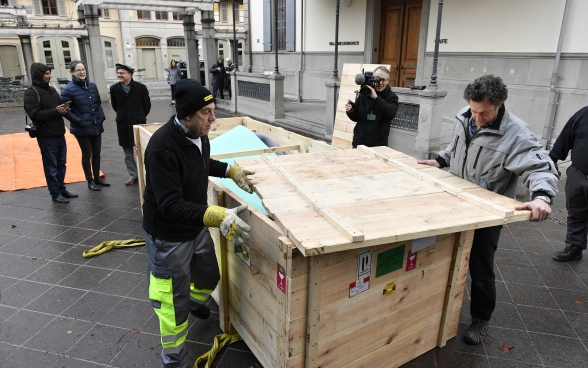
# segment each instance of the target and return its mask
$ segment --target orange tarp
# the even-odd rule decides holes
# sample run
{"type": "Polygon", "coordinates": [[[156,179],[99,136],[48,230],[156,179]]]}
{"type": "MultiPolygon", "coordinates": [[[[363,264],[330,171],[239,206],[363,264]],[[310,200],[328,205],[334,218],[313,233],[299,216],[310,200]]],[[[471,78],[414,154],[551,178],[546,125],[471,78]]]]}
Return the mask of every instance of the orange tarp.
{"type": "MultiPolygon", "coordinates": [[[[30,138],[27,132],[2,135],[0,135],[0,191],[10,191],[42,187],[46,186],[41,154],[36,139],[30,138]]],[[[65,183],[69,183],[85,181],[85,176],[81,164],[81,151],[78,143],[74,136],[66,129],[67,155],[67,168],[66,172],[65,183]]]]}

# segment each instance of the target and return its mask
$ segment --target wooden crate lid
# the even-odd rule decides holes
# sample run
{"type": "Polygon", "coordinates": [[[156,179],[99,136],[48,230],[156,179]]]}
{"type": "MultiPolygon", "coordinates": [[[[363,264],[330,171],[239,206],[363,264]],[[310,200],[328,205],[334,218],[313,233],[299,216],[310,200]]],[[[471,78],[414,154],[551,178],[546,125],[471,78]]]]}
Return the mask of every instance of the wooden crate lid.
{"type": "Polygon", "coordinates": [[[273,156],[265,155],[260,158],[236,160],[242,166],[257,173],[250,178],[269,213],[305,256],[371,246],[503,224],[507,222],[529,220],[531,211],[515,211],[514,208],[519,202],[484,189],[442,170],[418,164],[414,158],[386,147],[369,148],[361,146],[357,149],[293,155],[273,156]]]}

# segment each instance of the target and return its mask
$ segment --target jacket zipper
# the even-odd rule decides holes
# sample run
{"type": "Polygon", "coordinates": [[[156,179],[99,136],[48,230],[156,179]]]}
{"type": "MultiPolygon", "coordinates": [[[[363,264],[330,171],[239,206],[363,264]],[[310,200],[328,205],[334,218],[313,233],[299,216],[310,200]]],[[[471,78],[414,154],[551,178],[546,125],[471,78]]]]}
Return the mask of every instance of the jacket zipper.
{"type": "Polygon", "coordinates": [[[455,158],[456,153],[457,149],[457,145],[459,141],[459,137],[457,134],[456,139],[454,143],[453,158],[455,158]]]}
{"type": "Polygon", "coordinates": [[[482,149],[482,146],[480,146],[479,150],[476,156],[475,163],[474,161],[473,169],[475,169],[477,165],[478,160],[482,149]]]}
{"type": "Polygon", "coordinates": [[[499,163],[480,175],[480,177],[482,177],[486,175],[494,170],[500,166],[501,164],[499,163]]]}

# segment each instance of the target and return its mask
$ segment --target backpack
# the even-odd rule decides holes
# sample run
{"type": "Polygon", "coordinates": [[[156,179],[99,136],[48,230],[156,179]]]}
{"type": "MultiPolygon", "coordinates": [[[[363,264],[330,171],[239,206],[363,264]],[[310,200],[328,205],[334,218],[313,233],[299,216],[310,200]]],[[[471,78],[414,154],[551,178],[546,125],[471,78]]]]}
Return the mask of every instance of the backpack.
{"type": "MultiPolygon", "coordinates": [[[[28,117],[25,113],[25,129],[29,134],[30,138],[36,138],[38,135],[37,128],[32,119],[30,125],[28,122],[28,117]]],[[[31,86],[30,88],[34,90],[37,96],[38,102],[40,105],[40,96],[38,92],[35,88],[31,86]]]]}

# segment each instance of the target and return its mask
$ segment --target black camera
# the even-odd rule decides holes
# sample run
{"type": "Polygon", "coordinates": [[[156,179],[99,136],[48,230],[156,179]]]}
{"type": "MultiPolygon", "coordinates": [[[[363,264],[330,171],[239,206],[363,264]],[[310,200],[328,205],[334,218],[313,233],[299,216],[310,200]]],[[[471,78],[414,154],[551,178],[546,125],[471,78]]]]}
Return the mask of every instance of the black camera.
{"type": "Polygon", "coordinates": [[[25,125],[25,131],[27,131],[28,132],[30,137],[33,138],[37,137],[37,129],[35,125],[26,123],[28,124],[25,125]]]}
{"type": "Polygon", "coordinates": [[[371,90],[366,86],[370,86],[375,89],[377,85],[381,82],[381,78],[378,76],[374,76],[373,72],[362,72],[364,73],[357,74],[355,78],[355,83],[361,86],[359,93],[366,96],[371,94],[371,90]]]}

